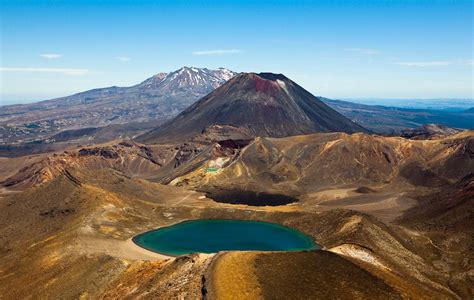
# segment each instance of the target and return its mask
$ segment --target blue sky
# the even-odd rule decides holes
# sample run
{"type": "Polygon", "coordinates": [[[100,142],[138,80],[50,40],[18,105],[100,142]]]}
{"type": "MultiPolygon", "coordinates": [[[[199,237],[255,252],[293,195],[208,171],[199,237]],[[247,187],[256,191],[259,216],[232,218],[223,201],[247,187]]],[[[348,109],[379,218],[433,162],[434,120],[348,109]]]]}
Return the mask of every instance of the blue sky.
{"type": "Polygon", "coordinates": [[[0,104],[46,99],[70,94],[94,88],[116,85],[127,86],[135,84],[158,72],[169,72],[185,65],[210,68],[225,67],[237,71],[267,71],[283,73],[316,95],[337,98],[473,98],[473,2],[464,0],[346,1],[141,1],[30,1],[0,0],[1,8],[0,104]]]}

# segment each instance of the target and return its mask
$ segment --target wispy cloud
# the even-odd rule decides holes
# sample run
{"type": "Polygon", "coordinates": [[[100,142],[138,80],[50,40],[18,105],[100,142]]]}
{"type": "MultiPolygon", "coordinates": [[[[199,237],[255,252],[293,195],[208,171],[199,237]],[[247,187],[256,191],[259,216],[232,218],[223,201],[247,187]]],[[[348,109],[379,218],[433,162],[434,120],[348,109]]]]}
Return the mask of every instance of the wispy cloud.
{"type": "Polygon", "coordinates": [[[467,65],[469,65],[474,66],[474,59],[471,59],[466,61],[467,65]]]}
{"type": "Polygon", "coordinates": [[[415,62],[399,62],[397,63],[398,65],[414,67],[425,67],[442,66],[446,66],[451,64],[451,62],[449,61],[417,61],[415,62]]]}
{"type": "Polygon", "coordinates": [[[130,57],[122,56],[118,56],[116,57],[115,58],[115,59],[121,62],[127,62],[131,61],[131,58],[130,57]]]}
{"type": "Polygon", "coordinates": [[[87,69],[65,68],[45,68],[25,67],[0,67],[0,72],[12,72],[35,73],[57,73],[72,76],[79,76],[88,74],[90,71],[87,69]]]}
{"type": "Polygon", "coordinates": [[[53,53],[46,53],[44,54],[40,54],[41,57],[47,59],[51,60],[54,59],[61,58],[62,56],[61,54],[53,53]]]}
{"type": "Polygon", "coordinates": [[[235,54],[239,54],[243,52],[242,50],[238,49],[214,49],[216,50],[212,50],[196,51],[192,52],[193,55],[201,56],[210,55],[218,55],[235,54]]]}
{"type": "Polygon", "coordinates": [[[367,55],[378,55],[382,52],[381,51],[377,49],[365,48],[347,48],[349,49],[345,49],[345,51],[350,52],[367,55]]]}

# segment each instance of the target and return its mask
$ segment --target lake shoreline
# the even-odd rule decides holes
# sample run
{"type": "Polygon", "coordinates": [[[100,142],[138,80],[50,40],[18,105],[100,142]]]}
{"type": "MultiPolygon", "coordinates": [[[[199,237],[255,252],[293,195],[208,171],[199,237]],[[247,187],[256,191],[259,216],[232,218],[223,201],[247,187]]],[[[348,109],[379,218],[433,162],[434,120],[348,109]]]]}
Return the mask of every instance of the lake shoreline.
{"type": "Polygon", "coordinates": [[[130,238],[123,242],[122,249],[125,252],[129,253],[130,255],[137,256],[143,258],[140,260],[163,260],[174,259],[177,257],[170,256],[152,251],[149,250],[138,245],[133,241],[133,237],[130,238]]]}
{"type": "Polygon", "coordinates": [[[321,246],[311,237],[296,229],[276,223],[264,221],[254,220],[216,219],[197,219],[195,220],[187,220],[167,226],[162,226],[136,235],[129,239],[129,243],[132,243],[134,248],[139,248],[146,253],[153,253],[167,257],[176,257],[192,253],[216,253],[222,251],[291,251],[314,250],[321,249],[321,246]],[[270,238],[270,240],[263,242],[262,237],[270,238]],[[215,241],[222,244],[216,247],[215,241]],[[206,243],[206,240],[213,241],[213,243],[206,243]],[[187,251],[175,250],[181,248],[187,251]],[[229,240],[229,234],[233,237],[229,240]],[[198,240],[195,236],[199,236],[198,240]],[[273,240],[269,237],[273,236],[273,240]]]}

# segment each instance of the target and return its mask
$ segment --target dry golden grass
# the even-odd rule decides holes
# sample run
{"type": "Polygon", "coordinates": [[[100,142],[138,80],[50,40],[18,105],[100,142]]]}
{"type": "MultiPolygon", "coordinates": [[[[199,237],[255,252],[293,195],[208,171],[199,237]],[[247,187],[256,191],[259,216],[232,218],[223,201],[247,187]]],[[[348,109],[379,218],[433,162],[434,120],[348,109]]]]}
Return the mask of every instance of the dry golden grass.
{"type": "Polygon", "coordinates": [[[213,297],[217,299],[231,300],[242,299],[261,299],[262,295],[259,288],[253,265],[253,262],[258,253],[247,252],[243,256],[241,252],[228,252],[219,255],[212,267],[211,273],[213,297]]]}

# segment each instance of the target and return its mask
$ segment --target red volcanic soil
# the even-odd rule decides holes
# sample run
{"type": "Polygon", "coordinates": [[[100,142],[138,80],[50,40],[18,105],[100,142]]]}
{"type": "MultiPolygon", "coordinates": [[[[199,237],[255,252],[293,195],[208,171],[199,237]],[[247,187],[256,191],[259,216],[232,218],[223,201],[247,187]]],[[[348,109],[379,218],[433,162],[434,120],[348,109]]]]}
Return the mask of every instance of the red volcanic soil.
{"type": "Polygon", "coordinates": [[[273,81],[266,80],[260,77],[256,76],[254,79],[255,91],[263,93],[274,96],[279,88],[277,83],[273,81]]]}

